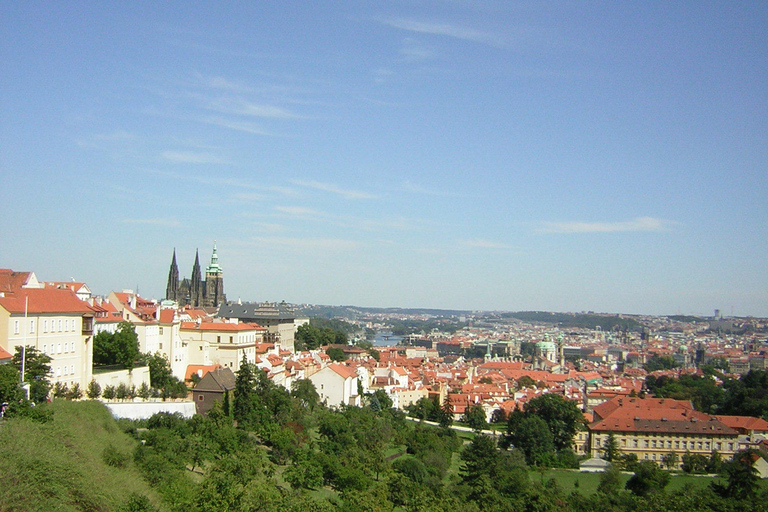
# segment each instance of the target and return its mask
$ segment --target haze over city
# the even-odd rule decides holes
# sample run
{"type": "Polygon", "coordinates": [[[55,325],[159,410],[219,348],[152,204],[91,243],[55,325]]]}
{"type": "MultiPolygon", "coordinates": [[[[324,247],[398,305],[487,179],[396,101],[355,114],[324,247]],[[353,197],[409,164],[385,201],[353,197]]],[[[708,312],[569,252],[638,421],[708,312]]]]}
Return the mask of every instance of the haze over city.
{"type": "Polygon", "coordinates": [[[0,185],[4,192],[0,207],[0,267],[35,272],[41,280],[79,280],[99,294],[130,287],[149,297],[162,298],[174,247],[182,274],[188,276],[198,248],[204,266],[216,239],[228,300],[285,300],[298,303],[506,310],[599,311],[658,314],[724,314],[768,316],[768,4],[761,2],[590,3],[424,2],[253,3],[236,5],[138,2],[128,4],[3,2],[0,6],[0,185]]]}

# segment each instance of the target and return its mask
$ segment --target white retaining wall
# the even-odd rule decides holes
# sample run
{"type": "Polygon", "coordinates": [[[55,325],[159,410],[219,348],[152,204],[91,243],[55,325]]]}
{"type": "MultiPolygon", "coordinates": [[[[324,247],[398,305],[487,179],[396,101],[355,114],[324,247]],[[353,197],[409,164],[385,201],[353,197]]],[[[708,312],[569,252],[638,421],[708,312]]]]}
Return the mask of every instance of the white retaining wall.
{"type": "Polygon", "coordinates": [[[193,401],[163,402],[148,402],[126,402],[104,403],[115,418],[140,419],[146,419],[159,412],[179,413],[186,418],[191,418],[196,412],[195,404],[193,401]]]}

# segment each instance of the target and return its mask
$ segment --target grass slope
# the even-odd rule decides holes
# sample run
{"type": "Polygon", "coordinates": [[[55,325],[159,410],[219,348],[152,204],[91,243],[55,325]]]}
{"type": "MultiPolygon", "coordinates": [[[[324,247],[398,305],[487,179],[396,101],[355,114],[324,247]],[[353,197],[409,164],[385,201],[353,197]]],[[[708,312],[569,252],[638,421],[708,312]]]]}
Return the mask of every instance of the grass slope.
{"type": "Polygon", "coordinates": [[[0,510],[17,512],[36,511],[116,511],[126,504],[132,494],[147,496],[154,504],[160,503],[156,496],[133,466],[132,457],[136,441],[121,431],[107,409],[100,402],[88,401],[77,402],[58,401],[41,407],[51,407],[54,412],[53,420],[43,424],[23,419],[11,419],[0,422],[0,510]],[[112,461],[113,466],[106,463],[105,459],[112,461]]]}

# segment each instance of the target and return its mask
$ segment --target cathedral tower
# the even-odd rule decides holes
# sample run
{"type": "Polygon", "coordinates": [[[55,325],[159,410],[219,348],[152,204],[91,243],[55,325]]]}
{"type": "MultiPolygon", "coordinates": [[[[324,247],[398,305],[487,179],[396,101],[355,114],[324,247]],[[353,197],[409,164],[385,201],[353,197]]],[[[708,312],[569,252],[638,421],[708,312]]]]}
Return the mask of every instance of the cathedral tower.
{"type": "Polygon", "coordinates": [[[223,270],[218,263],[218,259],[216,241],[214,241],[213,251],[210,264],[206,269],[205,282],[205,306],[210,307],[217,307],[227,299],[224,294],[223,277],[223,270]]]}

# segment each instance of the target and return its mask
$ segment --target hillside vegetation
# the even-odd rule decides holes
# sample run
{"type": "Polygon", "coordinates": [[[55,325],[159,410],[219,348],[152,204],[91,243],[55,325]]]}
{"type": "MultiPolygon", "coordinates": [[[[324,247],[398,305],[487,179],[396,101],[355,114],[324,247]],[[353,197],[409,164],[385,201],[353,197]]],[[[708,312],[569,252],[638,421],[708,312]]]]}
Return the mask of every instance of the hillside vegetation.
{"type": "Polygon", "coordinates": [[[128,510],[137,503],[159,503],[158,498],[133,465],[133,455],[137,441],[121,431],[116,422],[102,403],[94,401],[72,402],[61,400],[41,407],[50,407],[53,411],[52,420],[42,423],[24,418],[9,419],[0,423],[0,510],[17,512],[34,511],[103,511],[128,510]]]}

